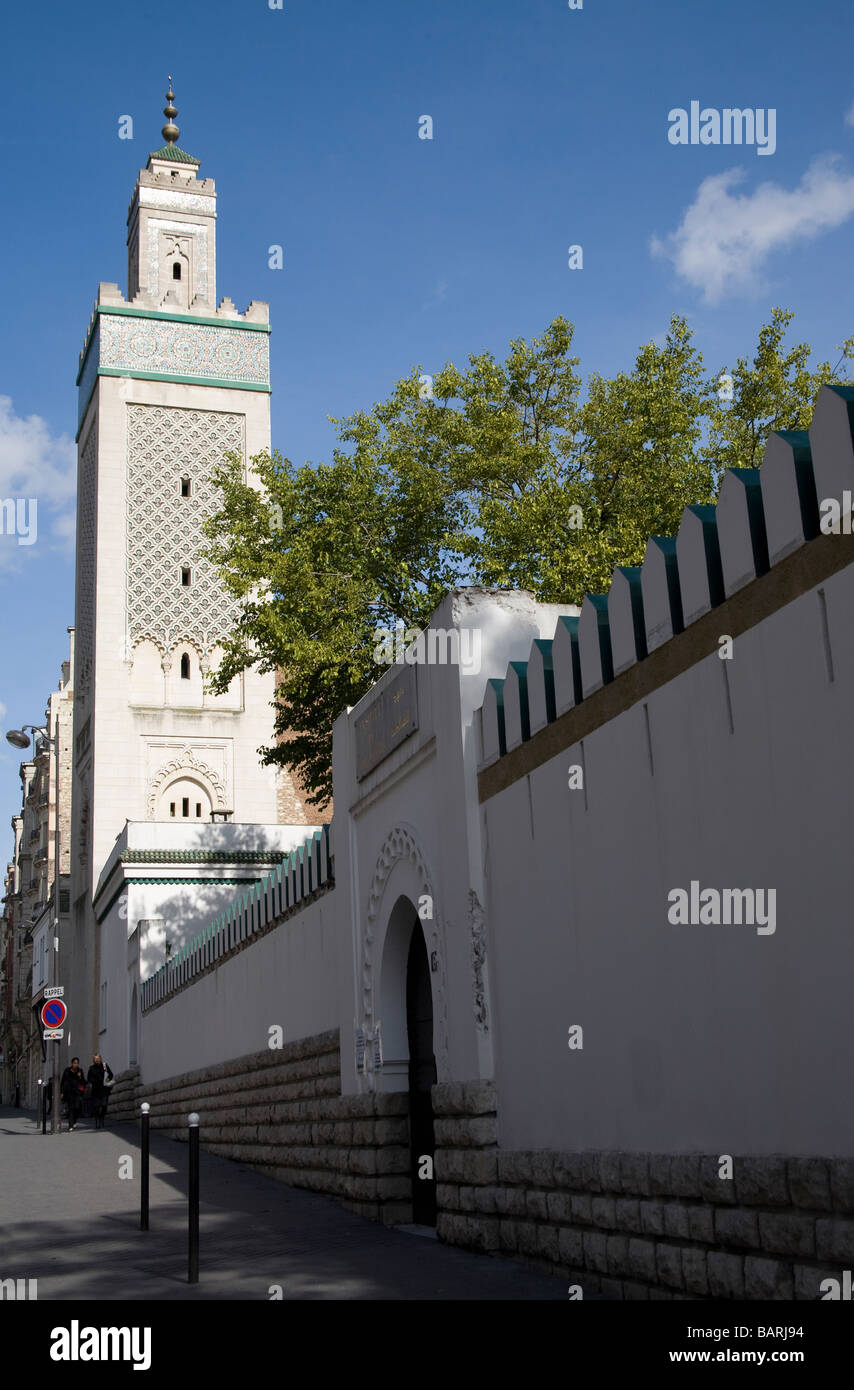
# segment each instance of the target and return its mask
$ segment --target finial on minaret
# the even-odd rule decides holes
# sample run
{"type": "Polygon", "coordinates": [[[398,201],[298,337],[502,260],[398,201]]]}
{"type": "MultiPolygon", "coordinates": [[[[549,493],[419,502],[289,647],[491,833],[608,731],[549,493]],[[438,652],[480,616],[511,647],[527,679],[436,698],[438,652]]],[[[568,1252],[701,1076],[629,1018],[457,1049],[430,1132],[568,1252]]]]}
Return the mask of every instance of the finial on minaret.
{"type": "Polygon", "coordinates": [[[162,129],[162,137],[170,144],[176,143],[180,134],[179,128],[174,123],[174,117],[178,114],[177,109],[174,105],[174,93],[172,89],[172,76],[168,75],[169,89],[166,94],[167,105],[162,112],[168,118],[167,123],[162,129]]]}

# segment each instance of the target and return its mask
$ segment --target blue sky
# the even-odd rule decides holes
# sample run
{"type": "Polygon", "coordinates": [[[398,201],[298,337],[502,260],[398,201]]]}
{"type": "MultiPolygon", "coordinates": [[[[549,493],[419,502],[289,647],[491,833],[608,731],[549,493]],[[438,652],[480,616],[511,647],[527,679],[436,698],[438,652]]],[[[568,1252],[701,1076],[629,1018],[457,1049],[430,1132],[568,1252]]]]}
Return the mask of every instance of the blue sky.
{"type": "MultiPolygon", "coordinates": [[[[557,313],[573,320],[583,373],[628,367],[639,344],[663,334],[672,311],[687,315],[710,369],[751,350],[772,303],[794,309],[796,335],[835,363],[837,343],[853,331],[850,248],[854,223],[854,85],[848,52],[849,6],[840,0],[720,0],[712,7],[675,0],[587,0],[575,11],[563,0],[375,0],[357,5],[340,0],[243,0],[72,7],[49,2],[6,11],[2,115],[5,215],[0,221],[4,328],[0,358],[0,498],[38,497],[38,541],[27,547],[0,535],[0,724],[36,722],[58,677],[73,616],[73,523],[77,361],[99,280],[127,285],[125,218],[137,171],[160,143],[167,72],[173,75],[182,146],[199,158],[218,191],[218,290],[243,310],[252,298],[271,302],[274,445],[295,460],[328,458],[334,436],[326,418],[372,405],[418,362],[426,372],[486,348],[502,356],[510,338],[538,334],[557,313]],[[704,107],[776,110],[776,150],[764,157],[752,146],[672,145],[667,112],[696,100],[704,107]],[[284,246],[284,269],[268,269],[269,245],[284,246]],[[567,268],[569,245],[583,245],[583,270],[567,268]],[[134,141],[118,139],[120,116],[133,116],[134,141]],[[418,139],[419,116],[433,117],[434,139],[418,139]]],[[[18,755],[0,745],[0,810],[10,817],[19,806],[18,755]]]]}

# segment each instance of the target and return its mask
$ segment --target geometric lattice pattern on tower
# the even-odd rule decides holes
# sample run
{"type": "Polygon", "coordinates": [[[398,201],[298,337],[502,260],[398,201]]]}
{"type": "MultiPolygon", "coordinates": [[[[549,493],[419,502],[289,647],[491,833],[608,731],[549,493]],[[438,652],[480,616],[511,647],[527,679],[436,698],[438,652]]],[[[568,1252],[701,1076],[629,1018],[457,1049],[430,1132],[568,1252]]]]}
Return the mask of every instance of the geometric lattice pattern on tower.
{"type": "Polygon", "coordinates": [[[128,404],[126,571],[128,657],[136,643],[145,638],[155,642],[165,659],[179,642],[191,643],[204,658],[231,628],[239,605],[225,591],[212,565],[198,554],[205,541],[202,522],[221,506],[221,496],[210,480],[211,467],[231,451],[245,457],[243,414],[135,404],[128,404]],[[190,497],[181,497],[181,478],[190,478],[190,497]],[[192,574],[189,587],[182,585],[181,570],[187,566],[192,574]]]}

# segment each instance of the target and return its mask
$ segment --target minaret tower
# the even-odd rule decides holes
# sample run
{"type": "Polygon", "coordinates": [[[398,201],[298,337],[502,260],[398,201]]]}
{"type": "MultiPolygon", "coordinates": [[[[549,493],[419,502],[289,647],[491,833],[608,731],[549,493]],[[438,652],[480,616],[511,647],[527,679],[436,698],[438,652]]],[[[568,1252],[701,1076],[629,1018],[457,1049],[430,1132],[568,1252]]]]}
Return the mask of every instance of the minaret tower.
{"type": "Polygon", "coordinates": [[[153,843],[167,842],[157,824],[210,826],[213,813],[231,812],[235,822],[274,824],[277,820],[276,785],[273,770],[260,765],[257,749],[273,741],[273,676],[247,671],[220,697],[205,691],[205,674],[216,666],[221,642],[232,626],[234,603],[201,553],[204,520],[218,506],[210,469],[230,451],[247,460],[270,446],[268,304],[254,301],[241,316],[227,297],[216,303],[216,193],[213,179],[199,179],[199,160],[181,149],[170,76],[162,147],[151,154],[137,181],[128,213],[128,298],[112,283],[101,283],[80,361],[72,881],[72,929],[77,1022],[81,1057],[97,1038],[99,955],[97,892],[102,868],[127,820],[152,822],[153,843]],[[81,1020],[81,995],[90,990],[92,1018],[81,1020]]]}

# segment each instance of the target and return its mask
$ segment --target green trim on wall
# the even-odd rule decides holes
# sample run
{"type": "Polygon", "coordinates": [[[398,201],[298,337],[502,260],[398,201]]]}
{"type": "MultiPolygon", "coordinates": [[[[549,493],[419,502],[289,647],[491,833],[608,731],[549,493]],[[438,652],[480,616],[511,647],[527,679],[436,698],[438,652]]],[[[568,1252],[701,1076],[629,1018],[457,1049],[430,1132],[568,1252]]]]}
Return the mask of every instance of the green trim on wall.
{"type": "Polygon", "coordinates": [[[211,326],[263,332],[271,334],[271,325],[221,317],[206,317],[156,310],[151,310],[129,306],[97,305],[96,315],[104,314],[137,317],[211,326]]]}
{"type": "Polygon", "coordinates": [[[239,863],[243,864],[274,863],[278,864],[289,858],[291,851],[275,850],[238,850],[234,851],[220,850],[154,850],[126,850],[119,856],[122,863],[239,863]]]}
{"type": "Polygon", "coordinates": [[[148,884],[153,883],[165,885],[181,885],[187,883],[197,883],[210,885],[247,883],[254,884],[260,883],[262,879],[255,877],[152,877],[141,876],[139,877],[128,877],[124,881],[129,884],[148,884]]]}
{"type": "Polygon", "coordinates": [[[721,632],[737,639],[841,570],[854,563],[854,537],[823,534],[809,540],[673,636],[633,665],[485,768],[478,775],[478,798],[481,805],[575,746],[614,719],[713,655],[719,655],[721,632]]]}
{"type": "Polygon", "coordinates": [[[94,335],[95,330],[98,325],[98,310],[96,309],[92,322],[88,331],[80,361],[80,366],[74,384],[78,387],[85,371],[94,335]]]}
{"type": "Polygon", "coordinates": [[[169,382],[219,387],[232,389],[256,391],[272,393],[272,386],[208,377],[185,376],[165,373],[156,373],[125,369],[98,367],[97,375],[169,382]]]}
{"type": "Polygon", "coordinates": [[[259,391],[272,394],[272,386],[267,386],[227,381],[211,378],[182,377],[162,374],[126,371],[118,369],[99,369],[94,378],[92,389],[84,407],[80,418],[81,422],[75,435],[75,443],[79,442],[86,420],[90,405],[96,389],[99,376],[108,376],[155,380],[178,383],[259,391]]]}

